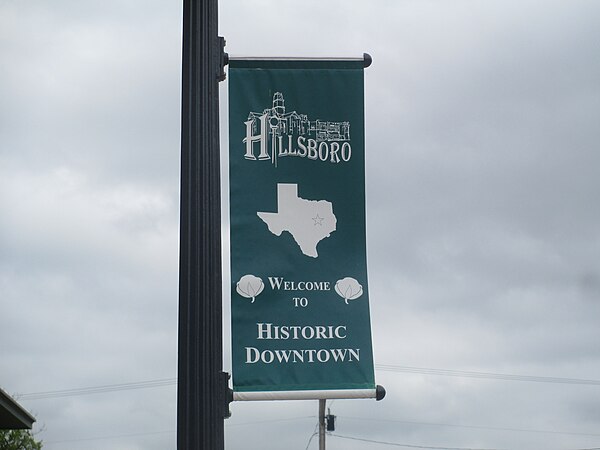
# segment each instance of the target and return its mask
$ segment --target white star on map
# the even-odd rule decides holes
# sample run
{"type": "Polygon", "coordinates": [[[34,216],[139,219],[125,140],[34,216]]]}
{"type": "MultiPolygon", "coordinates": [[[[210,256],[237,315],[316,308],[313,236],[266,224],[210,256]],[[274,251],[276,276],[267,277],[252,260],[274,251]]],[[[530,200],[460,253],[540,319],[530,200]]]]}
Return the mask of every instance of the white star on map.
{"type": "Polygon", "coordinates": [[[315,226],[318,225],[322,226],[323,225],[322,221],[323,223],[324,218],[320,217],[318,213],[315,217],[311,219],[315,222],[314,224],[315,226]]]}

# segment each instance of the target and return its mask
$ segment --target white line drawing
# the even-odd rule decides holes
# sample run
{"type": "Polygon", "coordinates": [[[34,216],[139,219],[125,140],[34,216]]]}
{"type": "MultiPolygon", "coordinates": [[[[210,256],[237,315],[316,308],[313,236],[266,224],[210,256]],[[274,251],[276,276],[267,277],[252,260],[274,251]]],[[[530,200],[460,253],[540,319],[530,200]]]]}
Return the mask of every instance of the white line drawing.
{"type": "Polygon", "coordinates": [[[277,236],[281,235],[283,231],[288,231],[299,246],[303,254],[314,258],[318,258],[317,246],[320,241],[330,236],[336,229],[337,219],[333,212],[333,204],[326,200],[308,200],[298,197],[298,184],[292,184],[278,183],[277,187],[278,199],[277,212],[257,212],[257,216],[266,223],[270,232],[277,236]]]}
{"type": "Polygon", "coordinates": [[[348,300],[353,300],[358,298],[362,296],[363,292],[362,284],[361,286],[357,280],[351,277],[345,277],[345,278],[338,280],[335,285],[335,290],[337,294],[344,298],[346,304],[348,304],[348,300]]]}
{"type": "MultiPolygon", "coordinates": [[[[261,112],[250,112],[246,123],[246,136],[242,140],[246,145],[245,158],[252,160],[270,160],[277,167],[277,156],[290,155],[298,155],[297,150],[293,148],[293,142],[298,142],[298,137],[307,142],[313,141],[318,147],[322,143],[335,143],[338,149],[342,149],[347,152],[351,152],[350,142],[350,121],[337,122],[318,119],[310,120],[306,114],[301,114],[295,111],[286,112],[284,96],[281,92],[274,92],[272,107],[266,108],[261,112]],[[259,153],[256,157],[254,143],[259,143],[259,153]]],[[[341,156],[337,155],[331,155],[331,162],[339,162],[341,156]]],[[[300,152],[309,150],[301,147],[300,152]]]]}
{"type": "Polygon", "coordinates": [[[254,303],[255,299],[264,289],[264,284],[261,278],[255,276],[250,274],[242,276],[236,285],[236,290],[238,294],[245,298],[252,298],[251,303],[254,303]]]}

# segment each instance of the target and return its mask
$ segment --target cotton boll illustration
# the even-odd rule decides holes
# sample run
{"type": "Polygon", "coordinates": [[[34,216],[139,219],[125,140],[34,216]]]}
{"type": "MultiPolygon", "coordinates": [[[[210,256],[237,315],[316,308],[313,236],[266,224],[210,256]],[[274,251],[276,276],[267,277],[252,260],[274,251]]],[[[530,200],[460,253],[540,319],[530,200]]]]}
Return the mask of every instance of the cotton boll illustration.
{"type": "Polygon", "coordinates": [[[254,303],[256,297],[262,292],[264,288],[264,284],[261,278],[260,278],[250,274],[242,276],[236,285],[236,289],[237,293],[246,298],[252,298],[251,303],[254,303]]]}
{"type": "Polygon", "coordinates": [[[363,294],[363,290],[361,286],[355,278],[347,277],[337,281],[335,285],[335,290],[337,294],[344,298],[346,304],[348,304],[348,300],[353,300],[359,298],[363,294]]]}

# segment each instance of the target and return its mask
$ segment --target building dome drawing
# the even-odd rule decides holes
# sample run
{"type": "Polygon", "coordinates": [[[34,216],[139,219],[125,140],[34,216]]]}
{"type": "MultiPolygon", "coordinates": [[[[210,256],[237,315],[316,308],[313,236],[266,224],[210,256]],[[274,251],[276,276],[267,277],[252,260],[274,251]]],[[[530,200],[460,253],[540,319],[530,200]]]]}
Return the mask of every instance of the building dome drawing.
{"type": "Polygon", "coordinates": [[[284,101],[283,94],[279,92],[276,92],[273,97],[273,109],[276,115],[281,116],[285,115],[285,106],[284,101]]]}
{"type": "Polygon", "coordinates": [[[336,122],[318,119],[310,120],[306,114],[299,113],[294,110],[286,112],[284,96],[282,92],[274,92],[272,104],[261,112],[250,112],[245,123],[247,132],[243,140],[247,145],[245,158],[250,159],[256,159],[253,152],[253,142],[261,141],[259,160],[276,158],[277,147],[281,148],[286,143],[290,149],[293,141],[303,139],[303,145],[311,145],[311,139],[315,145],[322,142],[345,141],[350,142],[350,121],[336,122]],[[270,148],[273,156],[269,155],[268,147],[270,148]]]}

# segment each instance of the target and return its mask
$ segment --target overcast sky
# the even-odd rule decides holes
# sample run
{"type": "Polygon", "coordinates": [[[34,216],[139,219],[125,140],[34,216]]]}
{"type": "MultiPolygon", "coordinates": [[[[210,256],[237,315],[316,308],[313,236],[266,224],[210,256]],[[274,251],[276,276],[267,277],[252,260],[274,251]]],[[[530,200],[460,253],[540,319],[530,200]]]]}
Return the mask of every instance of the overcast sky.
{"type": "MultiPolygon", "coordinates": [[[[347,439],[352,438],[424,447],[541,450],[573,450],[600,447],[600,52],[600,1],[305,0],[220,1],[220,30],[231,56],[357,56],[370,52],[374,62],[365,75],[369,281],[377,382],[387,388],[386,400],[336,400],[331,405],[340,437],[328,436],[328,449],[384,449],[390,445],[347,439]],[[465,372],[519,375],[519,381],[475,378],[465,372]],[[541,377],[568,378],[561,384],[541,377]]],[[[175,0],[0,0],[0,387],[15,395],[128,383],[143,388],[48,398],[23,395],[20,402],[38,418],[35,427],[48,450],[175,450],[178,272],[181,41],[181,3],[175,0]]],[[[234,403],[226,428],[226,449],[305,449],[316,426],[317,401],[234,403]]],[[[227,84],[221,83],[223,181],[227,184],[227,84]]],[[[225,334],[229,334],[229,276],[224,272],[225,334]]],[[[224,263],[228,260],[227,198],[223,200],[224,263]]],[[[224,368],[230,369],[229,340],[226,336],[224,368]]]]}

